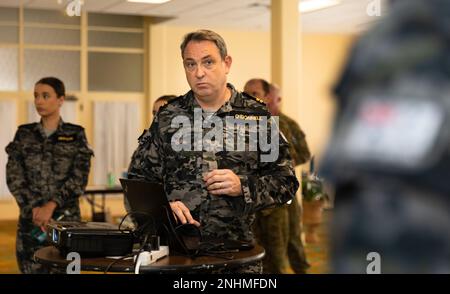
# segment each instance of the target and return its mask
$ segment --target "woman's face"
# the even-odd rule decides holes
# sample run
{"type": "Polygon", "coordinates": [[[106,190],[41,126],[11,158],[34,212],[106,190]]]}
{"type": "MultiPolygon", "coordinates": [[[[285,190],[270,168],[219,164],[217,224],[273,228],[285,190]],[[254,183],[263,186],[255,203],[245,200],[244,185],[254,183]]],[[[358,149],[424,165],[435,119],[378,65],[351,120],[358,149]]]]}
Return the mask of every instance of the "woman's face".
{"type": "Polygon", "coordinates": [[[59,115],[60,108],[64,101],[64,96],[58,98],[56,93],[54,89],[50,86],[46,84],[36,84],[34,91],[34,100],[35,106],[37,111],[41,117],[45,117],[57,114],[59,115]]]}

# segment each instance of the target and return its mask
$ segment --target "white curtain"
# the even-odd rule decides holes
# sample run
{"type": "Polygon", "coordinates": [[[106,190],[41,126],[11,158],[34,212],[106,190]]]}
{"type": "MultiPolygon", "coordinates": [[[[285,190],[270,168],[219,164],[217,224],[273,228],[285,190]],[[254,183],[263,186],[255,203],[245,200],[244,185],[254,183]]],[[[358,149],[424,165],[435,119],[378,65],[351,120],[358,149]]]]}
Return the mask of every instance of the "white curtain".
{"type": "Polygon", "coordinates": [[[11,199],[11,195],[7,187],[6,182],[6,171],[7,155],[5,151],[5,147],[13,140],[15,132],[17,127],[16,104],[14,101],[0,101],[0,199],[11,199]]]}
{"type": "MultiPolygon", "coordinates": [[[[76,116],[76,110],[77,102],[75,101],[65,101],[62,106],[60,112],[60,114],[64,122],[74,123],[75,124],[77,123],[76,116]]],[[[35,108],[34,102],[30,100],[27,104],[27,112],[28,114],[27,119],[28,123],[38,122],[40,121],[40,117],[35,108]]]]}
{"type": "Polygon", "coordinates": [[[94,185],[106,185],[108,181],[108,174],[113,173],[116,185],[120,184],[118,180],[123,174],[127,170],[132,154],[137,147],[137,139],[140,134],[139,127],[139,118],[138,103],[134,102],[94,102],[94,143],[95,161],[93,169],[94,171],[94,185]]]}

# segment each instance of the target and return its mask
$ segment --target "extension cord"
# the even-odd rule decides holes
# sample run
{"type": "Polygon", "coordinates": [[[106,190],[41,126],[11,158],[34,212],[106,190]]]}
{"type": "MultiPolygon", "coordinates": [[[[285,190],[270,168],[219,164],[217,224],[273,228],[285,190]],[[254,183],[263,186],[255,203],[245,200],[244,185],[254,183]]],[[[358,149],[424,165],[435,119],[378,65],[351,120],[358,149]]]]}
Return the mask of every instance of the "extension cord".
{"type": "Polygon", "coordinates": [[[136,271],[139,272],[139,267],[141,266],[145,266],[151,264],[164,257],[169,255],[169,247],[167,246],[160,246],[160,250],[148,251],[144,251],[140,253],[136,256],[135,255],[134,260],[136,263],[136,271]],[[137,262],[136,260],[137,257],[137,262]]]}

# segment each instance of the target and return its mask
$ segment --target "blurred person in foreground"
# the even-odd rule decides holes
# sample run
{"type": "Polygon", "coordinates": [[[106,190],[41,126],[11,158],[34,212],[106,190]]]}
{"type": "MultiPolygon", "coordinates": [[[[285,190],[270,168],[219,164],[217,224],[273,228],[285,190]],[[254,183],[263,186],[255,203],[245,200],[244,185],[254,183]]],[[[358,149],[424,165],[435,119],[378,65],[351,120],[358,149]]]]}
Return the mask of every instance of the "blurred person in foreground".
{"type": "Polygon", "coordinates": [[[445,0],[392,0],[390,13],[356,43],[343,75],[336,88],[339,103],[334,132],[322,168],[323,175],[334,182],[336,190],[336,199],[332,231],[332,265],[336,273],[450,273],[450,184],[447,179],[450,172],[450,136],[449,132],[450,104],[450,2],[445,0]]]}

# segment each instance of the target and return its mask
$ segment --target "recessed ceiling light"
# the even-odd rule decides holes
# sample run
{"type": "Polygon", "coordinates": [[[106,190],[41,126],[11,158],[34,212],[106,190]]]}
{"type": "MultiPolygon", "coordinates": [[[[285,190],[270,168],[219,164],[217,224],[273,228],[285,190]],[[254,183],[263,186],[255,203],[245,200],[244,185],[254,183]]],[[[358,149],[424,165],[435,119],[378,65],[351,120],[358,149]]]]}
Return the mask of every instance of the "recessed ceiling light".
{"type": "Polygon", "coordinates": [[[305,13],[314,11],[335,6],[341,3],[341,1],[339,0],[304,0],[299,2],[298,7],[298,8],[301,13],[305,13]]]}
{"type": "Polygon", "coordinates": [[[156,4],[160,4],[165,3],[170,1],[172,0],[126,0],[129,2],[139,3],[156,4]]]}

